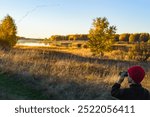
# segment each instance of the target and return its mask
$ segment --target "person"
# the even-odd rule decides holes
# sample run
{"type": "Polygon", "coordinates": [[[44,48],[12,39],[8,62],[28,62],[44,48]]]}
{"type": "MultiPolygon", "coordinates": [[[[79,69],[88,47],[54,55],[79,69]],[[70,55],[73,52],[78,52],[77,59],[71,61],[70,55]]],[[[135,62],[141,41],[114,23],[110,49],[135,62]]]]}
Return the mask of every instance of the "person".
{"type": "Polygon", "coordinates": [[[121,72],[120,75],[119,79],[112,87],[111,94],[112,96],[121,100],[150,100],[150,94],[148,90],[142,87],[141,82],[144,78],[145,76],[145,72],[143,68],[139,66],[131,66],[133,67],[129,68],[127,72],[121,72]],[[128,80],[129,88],[120,89],[121,85],[125,78],[126,77],[128,77],[128,80]]]}

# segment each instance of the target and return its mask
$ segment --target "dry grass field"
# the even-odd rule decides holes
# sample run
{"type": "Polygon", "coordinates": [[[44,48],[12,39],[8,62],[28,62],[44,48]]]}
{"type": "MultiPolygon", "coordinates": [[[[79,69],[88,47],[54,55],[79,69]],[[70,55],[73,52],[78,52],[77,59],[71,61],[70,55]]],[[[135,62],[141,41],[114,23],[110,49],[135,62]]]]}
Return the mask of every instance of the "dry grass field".
{"type": "MultiPolygon", "coordinates": [[[[0,51],[0,87],[1,91],[0,95],[0,99],[113,99],[110,94],[111,87],[118,77],[118,73],[123,70],[127,70],[127,68],[133,65],[141,65],[146,71],[146,77],[142,83],[144,87],[150,89],[150,62],[142,62],[130,61],[122,58],[121,52],[115,51],[111,53],[106,54],[105,58],[96,58],[92,57],[89,49],[78,49],[54,48],[47,48],[25,47],[19,47],[19,46],[9,51],[0,51]],[[5,87],[10,87],[8,86],[12,87],[6,90],[5,87]],[[15,86],[10,82],[14,82],[15,86]]],[[[123,86],[127,85],[126,81],[123,86]]]]}

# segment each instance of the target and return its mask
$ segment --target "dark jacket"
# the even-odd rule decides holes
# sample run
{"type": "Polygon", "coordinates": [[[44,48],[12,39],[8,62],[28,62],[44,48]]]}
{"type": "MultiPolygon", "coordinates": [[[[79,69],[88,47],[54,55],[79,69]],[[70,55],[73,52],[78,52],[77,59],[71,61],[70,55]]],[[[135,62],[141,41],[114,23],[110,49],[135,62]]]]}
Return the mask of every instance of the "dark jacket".
{"type": "Polygon", "coordinates": [[[117,98],[121,100],[150,100],[150,94],[148,90],[144,88],[139,84],[133,84],[129,86],[131,87],[127,88],[121,89],[120,88],[121,85],[117,83],[115,83],[112,88],[111,93],[112,96],[117,98]]]}

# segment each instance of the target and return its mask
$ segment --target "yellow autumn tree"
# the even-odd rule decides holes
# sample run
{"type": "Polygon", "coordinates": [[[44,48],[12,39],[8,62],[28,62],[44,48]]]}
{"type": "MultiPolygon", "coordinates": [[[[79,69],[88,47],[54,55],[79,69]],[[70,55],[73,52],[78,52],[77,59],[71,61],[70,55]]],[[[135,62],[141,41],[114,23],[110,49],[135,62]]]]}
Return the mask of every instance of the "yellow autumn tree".
{"type": "Polygon", "coordinates": [[[103,18],[99,17],[93,20],[93,22],[92,27],[89,32],[89,36],[88,34],[89,39],[88,44],[90,48],[92,53],[94,54],[92,55],[98,55],[103,56],[104,54],[104,52],[109,51],[110,51],[113,43],[113,41],[115,37],[116,30],[116,26],[110,26],[108,21],[106,17],[103,18]]]}
{"type": "Polygon", "coordinates": [[[17,42],[17,35],[16,37],[17,32],[17,28],[15,24],[15,22],[11,16],[7,15],[2,21],[2,23],[0,25],[0,45],[4,47],[5,48],[9,48],[14,46],[17,42]]]}

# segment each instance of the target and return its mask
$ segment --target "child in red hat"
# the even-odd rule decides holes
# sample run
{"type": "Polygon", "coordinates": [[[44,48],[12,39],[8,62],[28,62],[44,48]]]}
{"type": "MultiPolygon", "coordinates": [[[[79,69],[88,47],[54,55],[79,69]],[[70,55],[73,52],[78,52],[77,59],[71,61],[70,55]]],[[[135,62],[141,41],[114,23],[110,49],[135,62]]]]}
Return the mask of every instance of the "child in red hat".
{"type": "Polygon", "coordinates": [[[111,93],[112,96],[122,100],[150,100],[150,94],[148,90],[142,87],[142,85],[140,84],[142,80],[143,80],[145,76],[145,72],[143,68],[139,66],[134,66],[130,68],[129,68],[127,72],[122,72],[120,75],[120,77],[118,81],[114,84],[112,88],[111,93]],[[127,75],[128,77],[128,82],[130,87],[128,88],[120,89],[121,85],[121,84],[124,80],[124,79],[127,75]]]}

